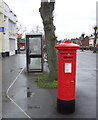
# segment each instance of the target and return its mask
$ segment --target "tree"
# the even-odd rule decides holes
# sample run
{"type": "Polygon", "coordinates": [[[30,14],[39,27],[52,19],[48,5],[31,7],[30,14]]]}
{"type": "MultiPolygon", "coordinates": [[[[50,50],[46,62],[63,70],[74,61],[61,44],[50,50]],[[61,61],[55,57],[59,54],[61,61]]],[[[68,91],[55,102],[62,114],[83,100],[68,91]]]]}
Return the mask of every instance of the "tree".
{"type": "Polygon", "coordinates": [[[94,40],[94,46],[93,53],[96,53],[96,43],[98,32],[97,34],[97,29],[98,29],[96,25],[93,29],[94,29],[94,37],[95,35],[94,40]]]}
{"type": "MultiPolygon", "coordinates": [[[[83,41],[84,39],[85,34],[83,32],[81,36],[82,38],[83,41]]],[[[81,41],[82,45],[82,51],[84,51],[83,47],[83,43],[81,41]]]]}
{"type": "Polygon", "coordinates": [[[41,26],[36,26],[31,29],[31,33],[42,33],[43,31],[41,26]]]}
{"type": "Polygon", "coordinates": [[[22,33],[26,32],[26,27],[23,27],[20,23],[17,27],[17,33],[20,34],[24,34],[22,33]]]}
{"type": "MultiPolygon", "coordinates": [[[[26,31],[26,27],[23,27],[20,23],[17,27],[17,34],[22,34],[23,35],[26,31]]],[[[21,38],[17,38],[17,42],[18,52],[20,52],[20,44],[19,46],[21,38]]]]}
{"type": "Polygon", "coordinates": [[[57,37],[56,39],[55,32],[55,27],[53,23],[53,13],[55,4],[55,0],[53,1],[54,0],[50,0],[50,2],[47,1],[49,0],[46,0],[46,2],[42,0],[41,3],[41,7],[39,9],[40,14],[43,22],[45,35],[46,44],[47,48],[46,46],[47,50],[46,49],[48,57],[49,71],[50,71],[49,73],[48,80],[52,81],[57,79],[57,61],[56,50],[54,48],[56,41],[57,37]]]}

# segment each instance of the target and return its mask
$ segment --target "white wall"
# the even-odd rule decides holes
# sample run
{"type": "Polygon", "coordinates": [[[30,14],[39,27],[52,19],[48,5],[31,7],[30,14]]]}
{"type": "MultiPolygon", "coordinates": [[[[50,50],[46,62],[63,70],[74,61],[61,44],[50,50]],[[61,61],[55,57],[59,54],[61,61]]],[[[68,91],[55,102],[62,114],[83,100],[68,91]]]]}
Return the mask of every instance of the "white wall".
{"type": "MultiPolygon", "coordinates": [[[[3,27],[3,2],[4,1],[0,0],[0,27],[3,27]]],[[[3,34],[4,33],[0,32],[0,54],[2,51],[2,44],[3,38],[3,34]]]]}
{"type": "Polygon", "coordinates": [[[96,24],[98,27],[98,0],[96,3],[96,24]]]}
{"type": "MultiPolygon", "coordinates": [[[[0,61],[0,119],[2,119],[2,61],[0,61]]],[[[3,28],[3,20],[2,7],[2,0],[0,0],[0,28],[2,26],[3,28]]],[[[4,33],[0,32],[0,53],[3,51],[2,50],[2,46],[3,34],[4,33]]],[[[1,57],[1,53],[0,55],[0,59],[1,57]]]]}
{"type": "Polygon", "coordinates": [[[98,39],[97,37],[96,44],[97,46],[98,44],[98,39]]]}
{"type": "MultiPolygon", "coordinates": [[[[98,28],[98,0],[96,3],[96,24],[98,28]]],[[[96,46],[98,43],[98,39],[97,37],[96,46]]]]}
{"type": "Polygon", "coordinates": [[[4,8],[3,6],[4,20],[4,25],[5,31],[3,45],[3,52],[9,52],[10,56],[11,55],[15,54],[15,50],[17,50],[17,33],[16,29],[17,17],[13,12],[14,11],[11,11],[8,5],[4,2],[3,3],[4,8]],[[11,46],[12,44],[14,48],[12,50],[11,46]]]}
{"type": "Polygon", "coordinates": [[[95,39],[91,38],[89,40],[89,46],[94,46],[94,40],[95,39]]]}
{"type": "Polygon", "coordinates": [[[2,5],[3,1],[1,0],[0,1],[0,11],[2,14],[2,5]]]}

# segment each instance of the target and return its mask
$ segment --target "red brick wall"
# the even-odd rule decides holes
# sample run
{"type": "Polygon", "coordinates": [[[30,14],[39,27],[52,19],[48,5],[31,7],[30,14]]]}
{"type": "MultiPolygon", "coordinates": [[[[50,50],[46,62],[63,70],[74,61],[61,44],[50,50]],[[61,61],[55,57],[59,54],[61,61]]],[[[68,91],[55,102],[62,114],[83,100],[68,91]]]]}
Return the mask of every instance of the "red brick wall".
{"type": "Polygon", "coordinates": [[[89,37],[87,36],[80,42],[82,42],[82,46],[89,46],[89,37]]]}

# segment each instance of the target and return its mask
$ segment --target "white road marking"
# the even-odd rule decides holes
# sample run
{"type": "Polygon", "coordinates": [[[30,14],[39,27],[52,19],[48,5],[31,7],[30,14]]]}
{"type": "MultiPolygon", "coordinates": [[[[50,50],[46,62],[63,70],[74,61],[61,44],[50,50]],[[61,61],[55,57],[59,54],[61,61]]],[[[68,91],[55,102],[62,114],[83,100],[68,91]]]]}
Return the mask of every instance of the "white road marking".
{"type": "Polygon", "coordinates": [[[8,94],[10,89],[16,81],[25,68],[23,68],[18,75],[11,84],[7,90],[7,92],[6,93],[8,98],[21,110],[28,118],[32,120],[32,118],[19,106],[8,94]]]}

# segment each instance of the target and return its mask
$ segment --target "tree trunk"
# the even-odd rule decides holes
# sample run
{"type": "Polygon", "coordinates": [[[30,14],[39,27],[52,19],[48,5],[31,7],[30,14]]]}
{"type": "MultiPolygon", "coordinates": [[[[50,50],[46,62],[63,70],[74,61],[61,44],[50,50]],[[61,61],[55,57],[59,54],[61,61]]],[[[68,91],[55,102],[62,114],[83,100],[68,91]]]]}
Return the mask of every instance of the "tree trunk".
{"type": "Polygon", "coordinates": [[[94,37],[95,35],[94,42],[94,46],[93,53],[96,53],[96,45],[97,33],[97,29],[98,29],[96,25],[94,28],[94,37]]]}
{"type": "Polygon", "coordinates": [[[39,10],[40,12],[41,17],[43,22],[45,35],[46,45],[47,53],[48,57],[49,71],[50,71],[49,73],[49,77],[48,77],[50,81],[58,79],[57,78],[57,61],[56,50],[54,48],[56,41],[55,30],[55,26],[53,24],[53,14],[54,6],[55,2],[41,2],[41,6],[39,10]]]}
{"type": "Polygon", "coordinates": [[[94,44],[93,54],[94,53],[96,53],[96,43],[97,35],[95,35],[94,44]]]}
{"type": "Polygon", "coordinates": [[[95,32],[94,44],[93,54],[94,53],[96,53],[96,45],[97,33],[95,32]]]}

